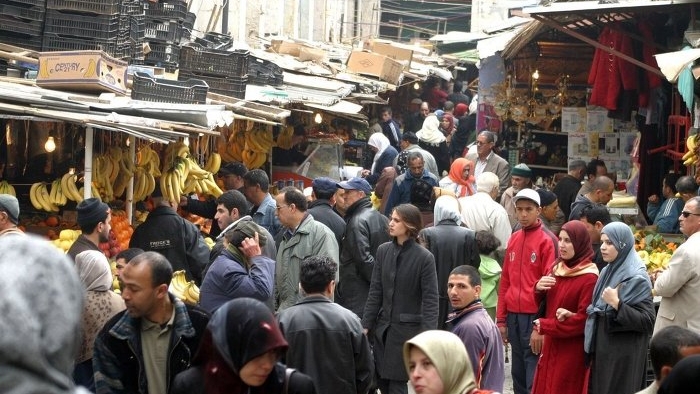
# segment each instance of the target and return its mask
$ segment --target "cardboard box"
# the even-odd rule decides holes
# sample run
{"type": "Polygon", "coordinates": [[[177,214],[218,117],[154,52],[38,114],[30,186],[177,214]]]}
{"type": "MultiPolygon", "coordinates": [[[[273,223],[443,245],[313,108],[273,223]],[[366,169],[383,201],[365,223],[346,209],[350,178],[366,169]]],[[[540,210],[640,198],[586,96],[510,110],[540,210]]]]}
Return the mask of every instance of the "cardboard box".
{"type": "Polygon", "coordinates": [[[374,42],[372,46],[372,51],[376,53],[382,54],[403,64],[404,66],[404,70],[407,71],[410,69],[410,65],[413,57],[413,50],[404,48],[388,43],[374,42]]]}
{"type": "Polygon", "coordinates": [[[299,57],[301,49],[304,46],[301,44],[288,41],[276,40],[272,40],[272,48],[273,52],[280,54],[288,54],[295,57],[299,57]]]}
{"type": "Polygon", "coordinates": [[[301,61],[322,61],[327,57],[326,51],[321,49],[304,46],[300,48],[300,52],[298,58],[301,61]]]}
{"type": "Polygon", "coordinates": [[[395,85],[399,84],[402,76],[403,69],[403,65],[399,62],[381,54],[361,51],[353,51],[350,56],[347,63],[347,69],[352,72],[374,76],[382,80],[395,85]]]}
{"type": "Polygon", "coordinates": [[[39,56],[39,68],[36,85],[43,87],[53,87],[77,91],[110,92],[126,95],[127,71],[127,62],[112,58],[103,51],[42,52],[39,56]]]}

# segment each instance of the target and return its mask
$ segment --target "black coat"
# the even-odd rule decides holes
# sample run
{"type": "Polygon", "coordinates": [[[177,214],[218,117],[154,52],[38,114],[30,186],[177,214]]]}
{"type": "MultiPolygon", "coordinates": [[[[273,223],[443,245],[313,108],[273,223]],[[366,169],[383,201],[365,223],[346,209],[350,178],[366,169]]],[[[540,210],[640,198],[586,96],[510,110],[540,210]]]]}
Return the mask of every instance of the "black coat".
{"type": "Polygon", "coordinates": [[[343,236],[346,228],[346,224],[342,217],[336,212],[330,204],[329,200],[322,199],[318,199],[309,203],[307,212],[313,216],[314,220],[327,226],[334,234],[338,245],[342,245],[343,236]]]}
{"type": "Polygon", "coordinates": [[[445,329],[445,324],[448,312],[452,310],[447,292],[447,284],[450,272],[459,265],[469,265],[478,269],[480,265],[480,258],[475,239],[475,231],[458,225],[452,220],[447,219],[440,222],[436,226],[423,229],[418,235],[421,242],[433,255],[435,259],[438,283],[439,306],[438,329],[445,329]]]}
{"type": "Polygon", "coordinates": [[[218,225],[218,221],[214,219],[216,212],[217,206],[215,198],[204,201],[200,201],[196,199],[188,198],[187,206],[184,209],[193,214],[208,219],[212,219],[212,223],[210,228],[209,235],[213,240],[220,234],[222,230],[218,225]]]}
{"type": "Polygon", "coordinates": [[[581,181],[570,175],[567,175],[556,183],[553,192],[557,197],[559,206],[567,219],[570,217],[571,211],[571,206],[578,196],[578,192],[581,187],[581,181]]]}
{"type": "Polygon", "coordinates": [[[362,318],[369,290],[378,247],[391,239],[388,233],[388,218],[374,209],[368,196],[357,201],[348,208],[345,218],[347,224],[340,254],[339,279],[335,298],[336,302],[355,313],[362,318]]]}
{"type": "MultiPolygon", "coordinates": [[[[286,368],[283,364],[278,363],[273,370],[266,381],[261,388],[251,387],[249,393],[254,394],[260,392],[272,394],[316,394],[313,382],[309,376],[295,370],[290,376],[286,392],[284,392],[284,383],[286,379],[286,368]]],[[[206,394],[204,383],[204,375],[201,366],[196,366],[188,369],[178,374],[175,379],[173,387],[168,394],[206,394]]]]}

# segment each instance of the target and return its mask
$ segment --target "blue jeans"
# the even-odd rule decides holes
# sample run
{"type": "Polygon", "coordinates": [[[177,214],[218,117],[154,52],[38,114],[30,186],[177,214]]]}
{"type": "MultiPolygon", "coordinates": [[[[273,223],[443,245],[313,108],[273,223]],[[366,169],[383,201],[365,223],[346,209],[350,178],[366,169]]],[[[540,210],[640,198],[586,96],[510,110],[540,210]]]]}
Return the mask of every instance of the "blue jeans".
{"type": "Polygon", "coordinates": [[[532,331],[532,323],[536,316],[535,314],[521,314],[508,312],[506,322],[508,334],[508,340],[511,346],[512,358],[511,372],[515,394],[527,394],[531,393],[534,376],[539,356],[532,353],[529,342],[532,331]]]}

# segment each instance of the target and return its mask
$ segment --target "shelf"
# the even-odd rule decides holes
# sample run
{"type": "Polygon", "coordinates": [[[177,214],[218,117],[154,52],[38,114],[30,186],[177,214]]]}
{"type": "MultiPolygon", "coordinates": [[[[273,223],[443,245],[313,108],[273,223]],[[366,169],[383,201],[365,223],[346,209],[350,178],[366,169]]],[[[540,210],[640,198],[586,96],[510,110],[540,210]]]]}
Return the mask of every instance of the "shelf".
{"type": "Polygon", "coordinates": [[[559,167],[543,165],[531,164],[525,163],[529,168],[534,169],[540,169],[553,170],[557,170],[566,172],[568,171],[566,167],[559,167]]]}

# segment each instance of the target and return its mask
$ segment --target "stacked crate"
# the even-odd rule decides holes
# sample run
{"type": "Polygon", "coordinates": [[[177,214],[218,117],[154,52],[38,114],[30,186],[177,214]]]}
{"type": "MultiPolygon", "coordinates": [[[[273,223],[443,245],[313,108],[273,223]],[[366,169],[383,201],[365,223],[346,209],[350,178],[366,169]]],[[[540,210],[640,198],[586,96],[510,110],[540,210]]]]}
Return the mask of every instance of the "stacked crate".
{"type": "Polygon", "coordinates": [[[135,43],[138,39],[138,19],[141,7],[141,3],[137,0],[48,0],[43,40],[43,51],[103,50],[115,58],[130,60],[134,51],[135,43]],[[132,36],[132,24],[134,28],[134,36],[132,36]]]}
{"type": "Polygon", "coordinates": [[[30,50],[41,51],[42,47],[42,37],[44,26],[44,22],[46,7],[46,0],[0,0],[0,42],[25,48],[30,50]]]}
{"type": "Polygon", "coordinates": [[[209,85],[209,91],[243,99],[245,95],[248,81],[248,64],[250,55],[248,50],[239,50],[227,51],[208,48],[192,43],[182,47],[180,55],[180,64],[179,79],[183,81],[192,78],[204,80],[209,85]]]}
{"type": "Polygon", "coordinates": [[[187,3],[183,0],[166,0],[157,3],[149,2],[144,2],[145,16],[145,33],[144,40],[148,42],[149,52],[145,54],[144,64],[162,67],[171,72],[178,68],[180,56],[180,45],[183,40],[187,41],[195,19],[187,11],[187,3]],[[186,21],[191,26],[186,30],[186,21]]]}

